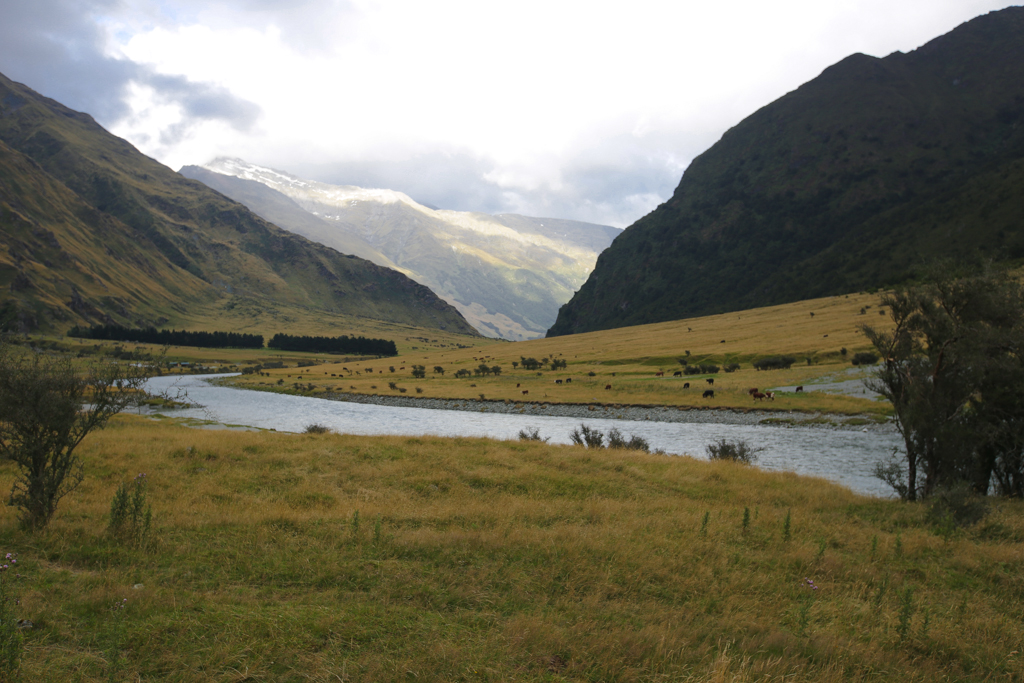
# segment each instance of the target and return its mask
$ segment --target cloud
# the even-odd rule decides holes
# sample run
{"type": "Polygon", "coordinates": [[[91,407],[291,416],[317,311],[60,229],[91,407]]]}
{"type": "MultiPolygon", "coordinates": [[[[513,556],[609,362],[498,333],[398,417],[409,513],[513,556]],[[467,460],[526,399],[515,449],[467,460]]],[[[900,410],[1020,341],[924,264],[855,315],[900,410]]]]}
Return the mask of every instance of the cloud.
{"type": "Polygon", "coordinates": [[[0,24],[0,72],[74,109],[87,112],[108,128],[131,114],[129,99],[134,85],[151,89],[156,100],[164,104],[175,104],[182,118],[165,137],[169,141],[181,138],[188,129],[203,121],[220,121],[240,130],[250,130],[261,111],[257,105],[237,97],[224,87],[191,80],[185,76],[160,74],[152,67],[113,55],[108,50],[108,33],[102,18],[118,12],[123,4],[117,0],[33,0],[29,2],[5,3],[0,24]]]}

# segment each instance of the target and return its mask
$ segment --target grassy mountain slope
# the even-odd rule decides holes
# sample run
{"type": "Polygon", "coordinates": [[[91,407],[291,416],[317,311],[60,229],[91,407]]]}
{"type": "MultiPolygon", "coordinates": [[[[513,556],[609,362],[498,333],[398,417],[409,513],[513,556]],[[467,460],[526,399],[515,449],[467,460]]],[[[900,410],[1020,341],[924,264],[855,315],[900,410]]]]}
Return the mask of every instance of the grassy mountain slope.
{"type": "Polygon", "coordinates": [[[134,324],[186,324],[192,318],[230,316],[239,308],[255,312],[274,309],[302,316],[352,316],[473,334],[472,329],[452,307],[404,275],[310,241],[272,225],[238,204],[142,155],[129,144],[105,131],[86,114],[78,113],[0,76],[0,141],[5,144],[2,203],[8,255],[0,270],[4,312],[22,328],[61,328],[66,323],[111,321],[134,324]],[[49,263],[28,257],[36,251],[19,248],[15,242],[28,226],[50,233],[71,259],[48,259],[49,263]],[[90,281],[102,289],[108,274],[116,271],[135,288],[119,287],[106,298],[89,285],[90,281]],[[137,260],[149,270],[113,258],[124,243],[137,244],[137,260]],[[61,212],[80,216],[77,224],[61,220],[61,212]],[[41,262],[50,273],[49,279],[38,277],[41,262]],[[17,169],[31,163],[33,174],[26,176],[17,169]],[[27,278],[35,287],[20,287],[27,278]],[[74,240],[68,230],[80,232],[74,240]]]}
{"type": "Polygon", "coordinates": [[[204,181],[266,217],[277,216],[279,225],[343,251],[354,241],[380,253],[382,260],[366,255],[376,262],[395,266],[449,301],[484,334],[516,340],[541,336],[554,320],[559,306],[570,298],[589,274],[598,255],[620,231],[610,227],[556,219],[433,210],[398,192],[326,184],[302,179],[236,159],[217,159],[203,168],[184,167],[181,174],[204,181]],[[276,213],[281,199],[255,193],[249,186],[214,176],[210,172],[262,183],[284,195],[333,228],[325,235],[322,223],[276,213]]]}
{"type": "Polygon", "coordinates": [[[940,257],[1012,260],[1024,258],[1024,64],[1024,8],[1011,8],[978,18],[908,54],[896,53],[882,59],[856,54],[825,70],[820,76],[746,118],[691,164],[670,200],[626,230],[601,257],[586,284],[561,311],[550,336],[736,310],[892,284],[909,278],[919,266],[940,257]]]}

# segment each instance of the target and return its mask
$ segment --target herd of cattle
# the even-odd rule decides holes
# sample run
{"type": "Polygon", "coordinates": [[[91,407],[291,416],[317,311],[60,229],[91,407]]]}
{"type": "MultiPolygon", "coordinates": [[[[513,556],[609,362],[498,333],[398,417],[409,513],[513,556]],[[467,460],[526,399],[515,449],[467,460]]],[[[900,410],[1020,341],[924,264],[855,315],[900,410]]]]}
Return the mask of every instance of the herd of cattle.
{"type": "MultiPolygon", "coordinates": [[[[750,388],[747,393],[756,401],[770,400],[774,401],[775,397],[775,393],[770,391],[762,392],[757,388],[750,388]]],[[[702,393],[702,398],[707,399],[713,399],[715,394],[714,389],[707,389],[702,393]]],[[[572,383],[572,378],[556,379],[553,381],[556,385],[572,383]]],[[[710,386],[714,386],[714,378],[706,378],[706,383],[710,386]]],[[[655,377],[663,377],[665,373],[663,371],[655,372],[655,377]]],[[[682,371],[677,371],[673,373],[673,377],[682,377],[682,371]]],[[[690,383],[686,381],[683,385],[683,389],[690,389],[690,383]]],[[[799,386],[794,390],[797,392],[803,392],[805,387],[799,386]]],[[[608,384],[603,388],[606,390],[612,390],[612,385],[608,384]]],[[[528,395],[529,390],[523,390],[522,395],[528,395]]],[[[517,389],[521,385],[517,383],[517,389]]]]}

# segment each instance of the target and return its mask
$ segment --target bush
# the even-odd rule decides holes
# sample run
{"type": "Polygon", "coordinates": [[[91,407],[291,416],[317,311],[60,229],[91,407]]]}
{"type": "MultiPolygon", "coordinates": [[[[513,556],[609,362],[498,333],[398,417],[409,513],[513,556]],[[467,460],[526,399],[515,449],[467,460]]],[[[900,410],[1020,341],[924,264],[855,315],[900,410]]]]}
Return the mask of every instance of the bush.
{"type": "Polygon", "coordinates": [[[531,371],[536,370],[541,368],[541,362],[534,358],[529,358],[521,357],[520,363],[525,370],[531,371]]]}
{"type": "Polygon", "coordinates": [[[579,428],[575,428],[570,434],[570,438],[575,445],[584,445],[589,448],[599,448],[603,446],[604,436],[599,430],[593,429],[582,423],[579,428]]]}
{"type": "Polygon", "coordinates": [[[706,450],[708,456],[710,460],[725,460],[747,464],[752,464],[756,462],[760,453],[766,449],[752,447],[746,442],[742,440],[731,442],[722,437],[717,441],[707,445],[706,450]]]}
{"type": "Polygon", "coordinates": [[[518,431],[518,440],[527,441],[548,442],[549,438],[543,438],[540,436],[538,428],[525,428],[518,431]]]}
{"type": "Polygon", "coordinates": [[[727,365],[723,368],[726,373],[730,373],[734,372],[739,369],[740,369],[740,365],[736,363],[732,363],[727,365]]]}
{"type": "Polygon", "coordinates": [[[556,371],[561,368],[562,369],[567,368],[567,362],[563,359],[556,359],[551,361],[550,366],[552,371],[556,371]]]}
{"type": "Polygon", "coordinates": [[[415,378],[425,378],[426,372],[425,366],[421,365],[412,365],[412,376],[415,378]]]}
{"type": "Polygon", "coordinates": [[[858,352],[852,357],[851,363],[856,366],[859,365],[874,365],[880,357],[874,353],[868,352],[858,352]]]}
{"type": "Polygon", "coordinates": [[[940,529],[945,528],[949,530],[973,525],[983,520],[990,510],[984,498],[977,494],[967,482],[960,482],[950,486],[938,488],[932,495],[927,516],[929,522],[940,529]]]}
{"type": "Polygon", "coordinates": [[[464,368],[456,371],[455,376],[457,378],[469,377],[472,373],[467,369],[464,368]]]}
{"type": "Polygon", "coordinates": [[[108,532],[116,538],[137,548],[145,546],[149,540],[152,518],[152,511],[147,499],[146,473],[139,473],[130,484],[121,482],[112,500],[108,532]]]}
{"type": "Polygon", "coordinates": [[[699,364],[697,365],[688,365],[684,367],[684,374],[688,375],[705,374],[718,374],[720,367],[712,364],[699,364]]]}
{"type": "Polygon", "coordinates": [[[632,434],[627,441],[617,428],[612,428],[608,434],[608,447],[621,449],[638,450],[649,453],[650,449],[648,441],[641,437],[632,434]]]}
{"type": "Polygon", "coordinates": [[[792,366],[796,359],[790,356],[771,356],[753,361],[753,367],[757,370],[788,369],[792,366]]]}
{"type": "Polygon", "coordinates": [[[316,434],[316,435],[329,433],[330,429],[326,426],[318,423],[313,423],[306,426],[303,433],[310,434],[316,434]]]}
{"type": "Polygon", "coordinates": [[[0,681],[14,681],[20,679],[20,667],[24,644],[14,609],[19,603],[19,599],[15,592],[14,584],[19,577],[16,554],[8,553],[0,561],[0,681]]]}

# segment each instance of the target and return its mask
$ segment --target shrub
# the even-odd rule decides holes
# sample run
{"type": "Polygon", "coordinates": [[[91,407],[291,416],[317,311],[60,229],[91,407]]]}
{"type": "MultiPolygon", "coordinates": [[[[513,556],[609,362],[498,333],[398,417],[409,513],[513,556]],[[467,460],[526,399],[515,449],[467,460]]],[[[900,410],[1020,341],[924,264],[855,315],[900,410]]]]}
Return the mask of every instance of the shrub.
{"type": "Polygon", "coordinates": [[[608,434],[608,447],[633,450],[638,450],[649,453],[650,449],[648,441],[641,437],[632,434],[627,441],[617,428],[612,428],[608,434]]]}
{"type": "Polygon", "coordinates": [[[433,369],[434,374],[440,374],[443,376],[445,372],[445,370],[443,366],[434,366],[433,369]]]}
{"type": "Polygon", "coordinates": [[[950,530],[963,527],[971,526],[981,521],[988,514],[989,509],[985,499],[977,494],[967,482],[960,482],[952,485],[936,489],[932,496],[927,516],[929,522],[940,529],[950,530]]]}
{"type": "Polygon", "coordinates": [[[540,436],[538,428],[525,428],[518,431],[518,440],[527,441],[548,442],[549,437],[543,438],[540,436]]]}
{"type": "Polygon", "coordinates": [[[7,681],[19,680],[21,658],[23,650],[23,641],[15,613],[14,607],[19,604],[19,597],[15,594],[14,583],[19,577],[17,570],[17,556],[13,553],[8,553],[0,562],[0,680],[7,681]]]}
{"type": "Polygon", "coordinates": [[[396,382],[390,381],[392,382],[388,382],[388,387],[392,390],[397,390],[398,388],[396,382]]]}
{"type": "Polygon", "coordinates": [[[531,371],[539,369],[541,366],[541,362],[534,358],[529,358],[521,357],[520,363],[525,370],[531,371]]]}
{"type": "Polygon", "coordinates": [[[570,438],[575,445],[584,445],[589,448],[599,448],[603,446],[604,436],[599,430],[593,429],[582,423],[579,428],[574,428],[570,434],[570,438]]]}
{"type": "Polygon", "coordinates": [[[551,361],[550,366],[552,371],[555,371],[559,369],[563,369],[567,367],[567,361],[563,359],[555,359],[551,361]]]}
{"type": "Polygon", "coordinates": [[[313,423],[308,425],[304,429],[304,433],[309,434],[322,434],[329,433],[330,429],[326,426],[318,423],[313,423]]]}
{"type": "Polygon", "coordinates": [[[727,365],[723,368],[726,373],[730,373],[734,372],[739,369],[740,369],[740,365],[736,363],[732,363],[727,365]]]}
{"type": "Polygon", "coordinates": [[[859,365],[874,365],[880,357],[874,353],[868,352],[858,352],[852,357],[851,363],[856,366],[859,365]]]}
{"type": "Polygon", "coordinates": [[[753,366],[757,370],[788,369],[792,366],[796,359],[790,356],[771,356],[759,359],[753,362],[753,366]]]}
{"type": "Polygon", "coordinates": [[[720,367],[712,364],[699,364],[697,365],[687,365],[684,369],[684,374],[688,375],[705,374],[718,374],[720,367]]]}
{"type": "Polygon", "coordinates": [[[425,366],[421,365],[412,365],[412,376],[415,378],[425,378],[426,372],[425,366]]]}
{"type": "Polygon", "coordinates": [[[746,442],[742,440],[731,442],[722,438],[706,446],[706,451],[710,460],[725,460],[747,464],[752,464],[756,462],[760,453],[766,449],[752,447],[746,442]]]}
{"type": "Polygon", "coordinates": [[[467,369],[464,368],[459,370],[455,373],[455,377],[458,378],[468,377],[473,373],[467,369]]]}
{"type": "Polygon", "coordinates": [[[121,482],[111,502],[111,509],[108,530],[114,537],[137,548],[145,546],[148,542],[151,528],[152,516],[151,506],[147,500],[146,473],[139,473],[130,484],[121,482]]]}

